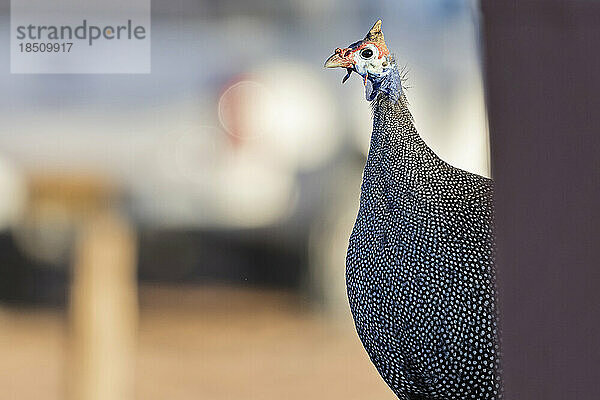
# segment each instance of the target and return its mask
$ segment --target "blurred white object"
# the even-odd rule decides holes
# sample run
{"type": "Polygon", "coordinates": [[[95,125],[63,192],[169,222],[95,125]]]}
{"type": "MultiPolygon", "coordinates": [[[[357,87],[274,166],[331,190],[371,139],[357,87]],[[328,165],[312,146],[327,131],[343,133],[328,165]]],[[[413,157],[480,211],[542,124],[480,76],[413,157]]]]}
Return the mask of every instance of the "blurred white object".
{"type": "Polygon", "coordinates": [[[254,80],[242,80],[232,85],[224,92],[219,101],[219,119],[223,128],[244,151],[256,153],[276,164],[291,171],[316,168],[331,157],[339,145],[339,135],[333,124],[335,116],[335,103],[328,91],[324,91],[320,86],[319,78],[301,66],[287,63],[281,63],[261,68],[252,74],[254,80]]]}
{"type": "Polygon", "coordinates": [[[22,174],[18,171],[16,167],[11,164],[5,159],[0,156],[0,193],[4,193],[0,201],[0,229],[3,230],[13,226],[17,223],[21,216],[23,211],[26,199],[26,186],[22,174]]]}
{"type": "Polygon", "coordinates": [[[293,172],[279,165],[252,146],[246,146],[241,138],[232,138],[219,128],[207,126],[180,127],[181,132],[168,135],[162,145],[157,148],[160,169],[153,182],[148,182],[138,188],[144,194],[140,200],[142,208],[137,210],[152,218],[154,224],[163,226],[250,227],[264,226],[275,223],[285,217],[294,207],[297,191],[293,172]],[[150,196],[144,192],[151,193],[156,190],[155,181],[160,182],[161,196],[150,196]]]}

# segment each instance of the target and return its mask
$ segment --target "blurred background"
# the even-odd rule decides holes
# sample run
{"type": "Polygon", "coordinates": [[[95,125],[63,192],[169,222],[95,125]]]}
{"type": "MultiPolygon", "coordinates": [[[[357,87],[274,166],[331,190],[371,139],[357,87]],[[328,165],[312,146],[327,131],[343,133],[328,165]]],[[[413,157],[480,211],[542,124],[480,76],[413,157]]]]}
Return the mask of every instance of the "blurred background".
{"type": "Polygon", "coordinates": [[[220,0],[152,1],[152,74],[142,75],[23,75],[9,74],[9,1],[0,6],[0,234],[0,397],[4,399],[286,399],[394,399],[370,363],[354,331],[345,297],[344,269],[347,241],[357,210],[361,175],[370,138],[371,116],[359,78],[340,85],[344,72],[323,70],[323,61],[336,49],[362,38],[377,19],[382,18],[387,44],[408,72],[407,93],[420,135],[444,160],[470,171],[489,176],[488,136],[481,74],[478,4],[467,0],[220,0]]]}

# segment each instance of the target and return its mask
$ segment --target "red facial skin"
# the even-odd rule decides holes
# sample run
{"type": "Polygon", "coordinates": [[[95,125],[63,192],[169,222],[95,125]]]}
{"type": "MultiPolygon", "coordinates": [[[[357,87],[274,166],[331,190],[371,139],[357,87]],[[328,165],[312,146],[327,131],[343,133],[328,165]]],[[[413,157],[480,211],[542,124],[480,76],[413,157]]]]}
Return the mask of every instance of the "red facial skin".
{"type": "MultiPolygon", "coordinates": [[[[338,67],[347,69],[348,73],[344,78],[342,82],[343,84],[348,78],[353,70],[356,72],[355,68],[354,53],[361,50],[370,44],[374,45],[378,50],[379,55],[378,58],[379,59],[390,54],[384,42],[362,41],[345,48],[337,48],[334,53],[325,63],[325,68],[336,68],[338,67]]],[[[368,74],[364,74],[364,83],[366,86],[367,82],[368,74]]]]}
{"type": "Polygon", "coordinates": [[[341,63],[340,67],[349,68],[353,66],[354,64],[353,56],[355,52],[359,51],[366,47],[369,44],[376,46],[379,52],[379,59],[390,54],[390,53],[385,44],[378,43],[365,41],[360,43],[359,45],[353,48],[337,48],[333,54],[338,56],[337,60],[341,63]]]}

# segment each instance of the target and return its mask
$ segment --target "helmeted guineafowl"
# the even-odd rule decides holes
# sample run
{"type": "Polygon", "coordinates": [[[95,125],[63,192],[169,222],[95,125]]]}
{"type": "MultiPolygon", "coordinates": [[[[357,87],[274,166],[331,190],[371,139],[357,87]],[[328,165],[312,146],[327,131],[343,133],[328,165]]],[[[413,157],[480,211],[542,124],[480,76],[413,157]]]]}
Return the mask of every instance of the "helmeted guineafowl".
{"type": "Polygon", "coordinates": [[[456,168],[441,160],[422,140],[414,127],[396,63],[388,51],[379,20],[362,40],[336,52],[324,63],[327,68],[341,67],[348,70],[344,82],[353,71],[364,79],[367,99],[372,102],[374,121],[369,153],[364,171],[358,215],[349,242],[346,264],[347,294],[358,334],[371,360],[384,380],[400,399],[411,400],[422,399],[439,400],[460,399],[497,400],[502,398],[499,356],[494,259],[493,184],[491,180],[456,168]]]}

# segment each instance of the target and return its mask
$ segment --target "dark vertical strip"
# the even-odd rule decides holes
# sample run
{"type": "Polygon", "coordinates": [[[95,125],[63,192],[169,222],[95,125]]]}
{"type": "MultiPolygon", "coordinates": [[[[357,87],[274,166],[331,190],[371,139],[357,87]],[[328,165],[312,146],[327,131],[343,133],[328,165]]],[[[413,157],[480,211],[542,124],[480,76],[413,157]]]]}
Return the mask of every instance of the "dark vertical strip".
{"type": "Polygon", "coordinates": [[[497,184],[498,261],[503,332],[504,372],[507,399],[600,399],[600,8],[600,2],[588,0],[526,0],[512,1],[482,0],[486,87],[490,126],[493,174],[497,184]]]}

